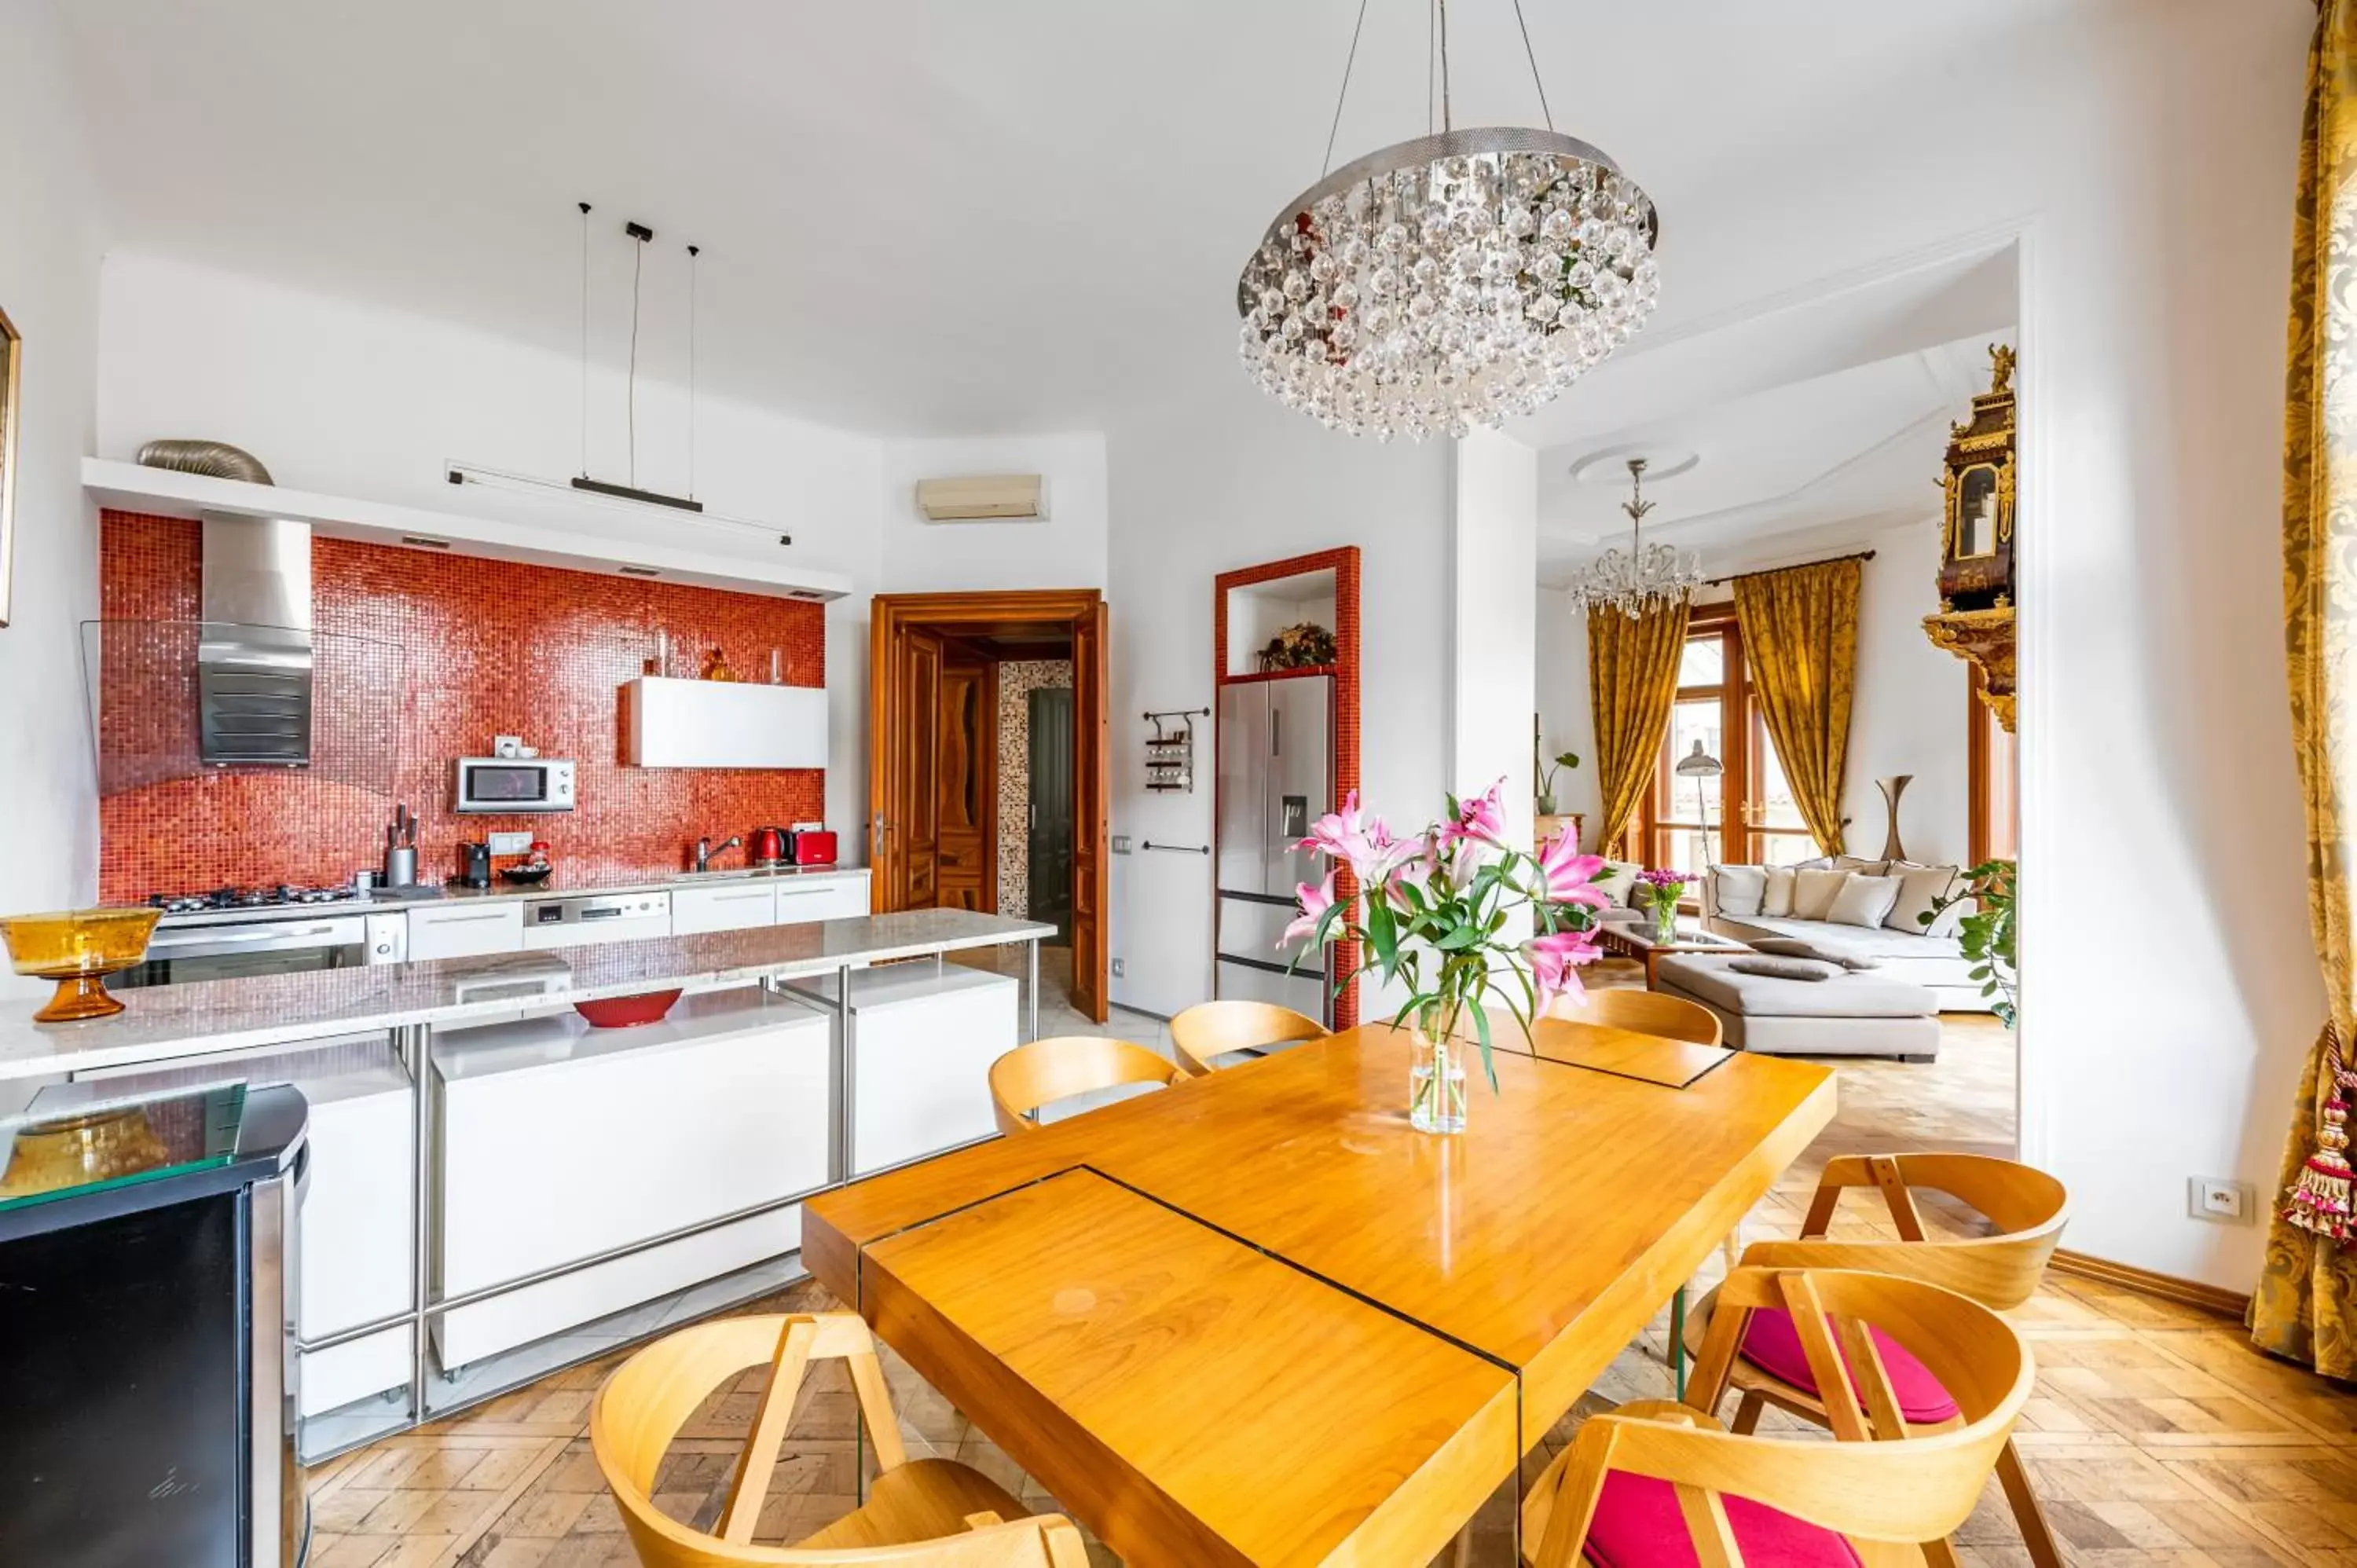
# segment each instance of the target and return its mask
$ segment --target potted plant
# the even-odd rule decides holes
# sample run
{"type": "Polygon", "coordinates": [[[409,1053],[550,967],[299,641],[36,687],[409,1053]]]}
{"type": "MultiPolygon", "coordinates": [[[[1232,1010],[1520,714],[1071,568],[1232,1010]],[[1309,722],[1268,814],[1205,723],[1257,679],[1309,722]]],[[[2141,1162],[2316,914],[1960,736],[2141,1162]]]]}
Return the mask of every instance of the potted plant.
{"type": "Polygon", "coordinates": [[[1558,813],[1557,798],[1555,792],[1555,780],[1557,770],[1576,770],[1581,761],[1576,753],[1567,751],[1556,756],[1542,771],[1540,789],[1535,800],[1536,815],[1552,816],[1558,813]]]}
{"type": "Polygon", "coordinates": [[[1478,799],[1448,798],[1448,817],[1411,836],[1395,838],[1380,817],[1362,816],[1354,791],[1340,811],[1319,819],[1301,845],[1349,868],[1355,886],[1349,897],[1338,896],[1335,874],[1297,888],[1299,914],[1279,940],[1296,965],[1333,940],[1354,940],[1364,956],[1358,968],[1336,980],[1336,990],[1371,971],[1405,993],[1391,1023],[1413,1029],[1409,1119],[1421,1132],[1457,1133],[1466,1122],[1461,1026],[1469,1022],[1493,1092],[1497,1086],[1486,1000],[1501,1001],[1525,1034],[1558,994],[1580,993],[1576,969],[1599,956],[1587,912],[1609,901],[1591,882],[1604,864],[1600,856],[1579,854],[1570,833],[1556,836],[1534,857],[1505,843],[1501,781],[1478,799]],[[1512,915],[1527,908],[1533,934],[1523,941],[1508,936],[1512,915]]]}
{"type": "Polygon", "coordinates": [[[1975,909],[1960,918],[1957,934],[1963,955],[1974,964],[1968,977],[1981,983],[1982,995],[1991,1000],[1991,1012],[2010,1030],[2017,1017],[2018,975],[2016,958],[2015,893],[2016,862],[1991,859],[1965,871],[1959,890],[1935,900],[1932,909],[1919,916],[1919,923],[1928,928],[1949,908],[1970,900],[1975,909]]]}

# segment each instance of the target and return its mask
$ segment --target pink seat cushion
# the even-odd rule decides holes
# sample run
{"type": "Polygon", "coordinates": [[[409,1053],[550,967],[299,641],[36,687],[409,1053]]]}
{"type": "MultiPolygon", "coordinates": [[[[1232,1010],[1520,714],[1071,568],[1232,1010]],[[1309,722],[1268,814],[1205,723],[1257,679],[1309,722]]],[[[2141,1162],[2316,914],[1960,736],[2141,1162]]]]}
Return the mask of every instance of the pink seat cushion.
{"type": "MultiPolygon", "coordinates": [[[[1671,1483],[1615,1471],[1607,1476],[1583,1552],[1598,1568],[1694,1568],[1699,1560],[1671,1483]]],[[[1845,1538],[1749,1499],[1727,1495],[1723,1501],[1746,1568],[1858,1568],[1860,1559],[1845,1538]]]]}
{"type": "MultiPolygon", "coordinates": [[[[1902,1415],[1911,1424],[1933,1424],[1957,1417],[1960,1407],[1928,1369],[1889,1335],[1869,1326],[1869,1331],[1887,1370],[1902,1415]]],[[[1814,1395],[1818,1390],[1791,1315],[1781,1309],[1754,1309],[1741,1348],[1742,1357],[1774,1378],[1814,1395]]]]}

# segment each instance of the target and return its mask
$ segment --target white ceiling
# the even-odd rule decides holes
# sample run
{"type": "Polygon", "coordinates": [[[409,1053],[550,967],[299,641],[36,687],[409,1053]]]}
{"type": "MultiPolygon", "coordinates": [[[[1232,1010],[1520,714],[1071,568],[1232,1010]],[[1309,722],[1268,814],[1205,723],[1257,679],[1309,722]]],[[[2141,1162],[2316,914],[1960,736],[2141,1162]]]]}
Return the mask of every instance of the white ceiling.
{"type": "MultiPolygon", "coordinates": [[[[1099,427],[1234,369],[1232,282],[1248,247],[1278,208],[1316,176],[1356,7],[1352,0],[877,0],[826,6],[783,0],[404,0],[392,6],[345,0],[52,0],[69,27],[117,242],[458,319],[571,353],[578,331],[576,199],[597,203],[599,308],[621,308],[630,260],[622,219],[652,224],[645,288],[676,317],[688,241],[703,245],[700,370],[706,386],[843,426],[920,435],[1099,427]]],[[[1755,0],[1689,0],[1674,9],[1569,0],[1524,7],[1559,125],[1611,151],[1663,209],[1663,309],[1651,331],[1664,338],[1741,302],[1679,287],[1687,275],[1740,276],[1681,256],[1678,237],[1714,234],[1708,218],[1798,166],[1849,118],[1871,121],[1895,81],[1954,84],[2071,0],[1986,0],[1970,7],[1811,0],[1808,25],[1755,0]]],[[[1413,0],[1370,0],[1337,160],[1423,130],[1427,9],[1413,0]]],[[[1534,122],[1537,109],[1507,0],[1458,0],[1452,51],[1457,123],[1534,122]]],[[[679,359],[670,335],[647,349],[661,369],[679,359]]]]}
{"type": "Polygon", "coordinates": [[[1602,549],[1629,541],[1627,456],[1647,457],[1645,537],[1698,552],[1714,573],[1743,569],[1823,549],[1854,545],[1888,528],[1938,516],[1937,482],[1951,422],[1968,413],[1970,396],[1988,387],[1988,343],[2013,340],[2018,305],[2018,252],[2010,243],[1991,252],[1960,254],[1829,282],[1808,296],[1720,326],[1639,341],[1527,423],[1540,450],[1540,579],[1559,585],[1602,549]]]}

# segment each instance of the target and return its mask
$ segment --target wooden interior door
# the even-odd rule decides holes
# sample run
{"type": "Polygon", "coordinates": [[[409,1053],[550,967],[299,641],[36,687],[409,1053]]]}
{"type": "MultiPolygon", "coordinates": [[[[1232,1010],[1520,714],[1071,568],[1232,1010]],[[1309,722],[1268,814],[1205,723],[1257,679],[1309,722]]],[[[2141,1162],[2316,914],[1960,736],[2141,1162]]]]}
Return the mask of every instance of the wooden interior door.
{"type": "Polygon", "coordinates": [[[934,750],[936,789],[932,820],[935,831],[934,906],[988,912],[996,909],[996,852],[997,801],[996,660],[968,644],[948,643],[940,674],[934,750]]]}
{"type": "Polygon", "coordinates": [[[1074,698],[1072,754],[1074,760],[1071,928],[1071,996],[1074,1008],[1101,1024],[1108,1018],[1108,951],[1105,925],[1109,899],[1107,708],[1109,689],[1107,606],[1099,600],[1075,618],[1072,645],[1074,698]]]}
{"type": "Polygon", "coordinates": [[[870,848],[873,908],[878,912],[935,907],[939,853],[940,737],[944,643],[938,632],[899,624],[877,618],[871,644],[870,848]]]}

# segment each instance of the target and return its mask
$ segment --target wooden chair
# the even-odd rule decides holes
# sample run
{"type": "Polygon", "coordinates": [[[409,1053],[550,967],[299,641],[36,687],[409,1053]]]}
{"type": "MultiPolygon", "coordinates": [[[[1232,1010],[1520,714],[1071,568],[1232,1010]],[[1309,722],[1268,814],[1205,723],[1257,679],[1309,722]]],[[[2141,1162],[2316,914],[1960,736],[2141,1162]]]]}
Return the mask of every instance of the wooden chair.
{"type": "Polygon", "coordinates": [[[1047,1038],[1021,1046],[995,1060],[987,1075],[999,1132],[1010,1135],[1033,1129],[1038,1124],[1030,1119],[1042,1106],[1072,1095],[1132,1084],[1148,1083],[1167,1086],[1187,1075],[1178,1065],[1142,1045],[1106,1036],[1081,1036],[1047,1038]]]}
{"type": "MultiPolygon", "coordinates": [[[[1936,1283],[2002,1312],[2021,1305],[2036,1291],[2068,1217],[2067,1190],[2051,1176],[2012,1161],[1966,1153],[1836,1156],[1825,1168],[1798,1240],[1755,1241],[1742,1256],[1745,1267],[1868,1270],[1936,1283]],[[1826,1238],[1843,1191],[1870,1187],[1880,1190],[1900,1240],[1826,1238]],[[1992,1234],[1953,1240],[1928,1238],[1913,1196],[1916,1190],[1941,1191],[1973,1207],[1996,1228],[1992,1234]]],[[[1751,1327],[1731,1370],[1731,1385],[1742,1394],[1731,1431],[1752,1432],[1764,1406],[1771,1405],[1824,1426],[1831,1422],[1807,1366],[1795,1360],[1789,1333],[1772,1320],[1751,1327]]],[[[2061,1568],[2061,1559],[2014,1444],[2007,1440],[1996,1468],[2036,1568],[2061,1568]]],[[[1943,1430],[1955,1420],[1949,1393],[1913,1365],[1900,1360],[1893,1369],[1903,1385],[1900,1414],[1909,1430],[1943,1430]]],[[[1707,1297],[1686,1326],[1690,1347],[1715,1326],[1716,1307],[1707,1297]]]]}
{"type": "Polygon", "coordinates": [[[1587,990],[1583,996],[1560,995],[1550,1007],[1548,1016],[1567,1022],[1592,1024],[1712,1047],[1722,1045],[1723,1026],[1720,1018],[1702,1004],[1666,993],[1615,987],[1587,990]]]}
{"type": "Polygon", "coordinates": [[[1918,1280],[1849,1271],[1746,1268],[1732,1273],[1718,1292],[1719,1316],[1706,1339],[1686,1402],[1644,1402],[1589,1419],[1523,1499],[1523,1557],[1534,1568],[1574,1568],[1592,1541],[1599,1562],[1847,1563],[1844,1539],[1866,1565],[1954,1562],[1944,1539],[1970,1515],[2034,1382],[2028,1345],[1997,1313],[1964,1296],[1918,1280]],[[1837,1442],[1769,1439],[1724,1430],[1710,1412],[1726,1391],[1749,1320],[1760,1310],[1788,1314],[1809,1361],[1838,1392],[1826,1404],[1837,1442]],[[1936,1434],[1902,1431],[1887,1350],[1902,1342],[1938,1374],[1959,1405],[1958,1418],[1936,1434]]]}
{"type": "Polygon", "coordinates": [[[614,1495],[639,1560],[647,1568],[732,1568],[741,1564],[888,1565],[891,1568],[1087,1568],[1079,1530],[1060,1516],[1027,1517],[1017,1501],[977,1471],[948,1459],[907,1459],[869,1329],[856,1313],[726,1317],[674,1333],[638,1352],[606,1379],[592,1407],[588,1431],[596,1461],[614,1495]],[[845,1359],[880,1469],[865,1505],[792,1547],[755,1546],[752,1537],[807,1362],[831,1357],[845,1359]],[[659,1510],[651,1499],[659,1466],[683,1424],[711,1395],[745,1370],[768,1361],[774,1368],[728,1488],[716,1535],[692,1529],[659,1510]]]}
{"type": "Polygon", "coordinates": [[[1200,1076],[1215,1070],[1214,1058],[1241,1051],[1257,1051],[1275,1045],[1324,1038],[1332,1032],[1315,1019],[1277,1004],[1242,1000],[1207,1002],[1186,1009],[1171,1018],[1170,1030],[1180,1059],[1191,1073],[1200,1076]]]}

